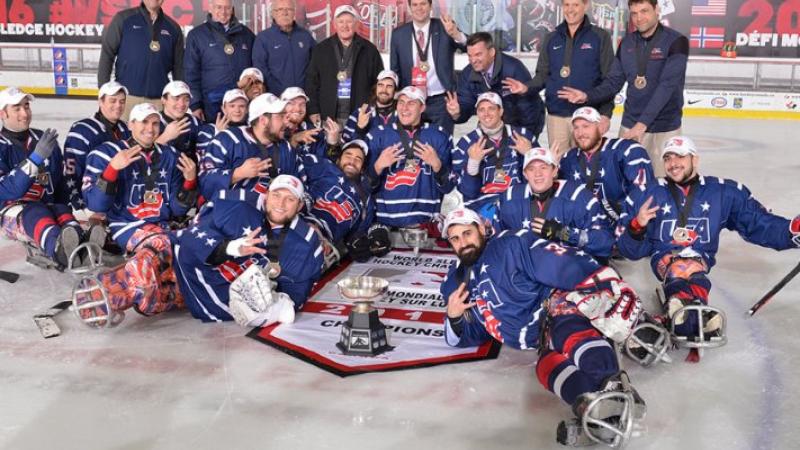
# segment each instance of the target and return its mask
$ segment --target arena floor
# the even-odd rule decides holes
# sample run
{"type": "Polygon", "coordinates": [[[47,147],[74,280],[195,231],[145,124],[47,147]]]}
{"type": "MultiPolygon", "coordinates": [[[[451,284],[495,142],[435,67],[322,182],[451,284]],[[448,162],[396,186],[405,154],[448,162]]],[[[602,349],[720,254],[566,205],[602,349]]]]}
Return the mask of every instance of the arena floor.
{"type": "MultiPolygon", "coordinates": [[[[498,360],[339,378],[243,336],[246,331],[234,324],[203,324],[180,312],[147,319],[132,312],[116,330],[88,330],[69,311],[57,317],[63,335],[44,341],[30,317],[70,295],[71,276],[26,265],[21,245],[0,240],[0,269],[22,274],[17,284],[0,283],[0,448],[11,449],[264,449],[495,449],[561,448],[554,440],[557,422],[571,415],[568,407],[540,386],[534,375],[535,353],[503,349],[498,360]]],[[[699,365],[682,362],[686,351],[672,352],[675,363],[644,369],[626,361],[631,378],[649,406],[645,426],[631,442],[630,449],[774,449],[797,448],[800,389],[798,345],[800,341],[800,279],[794,281],[753,318],[745,318],[745,311],[797,263],[800,252],[777,252],[752,246],[732,233],[725,233],[712,278],[711,302],[728,312],[729,345],[708,352],[699,365]]],[[[800,152],[796,152],[797,122],[688,118],[683,129],[700,147],[703,173],[735,179],[748,186],[759,200],[777,213],[788,216],[800,213],[800,152]]],[[[57,127],[62,141],[71,122],[94,112],[94,102],[39,99],[33,104],[35,128],[57,127]]],[[[645,261],[619,265],[652,310],[654,281],[645,261]]]]}

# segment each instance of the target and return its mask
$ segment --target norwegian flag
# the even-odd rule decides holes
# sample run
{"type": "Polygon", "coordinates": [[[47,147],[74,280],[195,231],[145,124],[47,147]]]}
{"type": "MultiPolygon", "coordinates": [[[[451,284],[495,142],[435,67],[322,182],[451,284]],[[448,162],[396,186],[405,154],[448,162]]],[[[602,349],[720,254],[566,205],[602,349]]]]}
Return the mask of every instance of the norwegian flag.
{"type": "Polygon", "coordinates": [[[418,165],[409,170],[402,169],[388,176],[384,185],[387,190],[392,190],[399,186],[412,186],[416,183],[420,170],[420,166],[418,165]]]}
{"type": "Polygon", "coordinates": [[[511,183],[511,179],[509,175],[505,174],[502,183],[495,180],[488,183],[481,187],[480,191],[485,194],[491,194],[502,193],[506,191],[509,187],[511,183]]]}
{"type": "Polygon", "coordinates": [[[694,16],[725,16],[727,7],[726,0],[692,0],[691,14],[694,16]]]}
{"type": "Polygon", "coordinates": [[[135,217],[141,220],[149,218],[159,217],[162,205],[163,205],[163,195],[160,191],[155,194],[155,201],[150,203],[143,201],[138,205],[133,207],[128,207],[128,211],[135,217]]]}
{"type": "Polygon", "coordinates": [[[708,48],[717,49],[722,48],[724,42],[725,28],[721,27],[691,27],[690,40],[690,48],[708,48]]]}
{"type": "Polygon", "coordinates": [[[354,209],[351,203],[347,200],[341,203],[334,200],[330,201],[319,199],[314,203],[314,208],[320,210],[325,211],[335,218],[338,223],[342,223],[352,218],[354,209]]]}

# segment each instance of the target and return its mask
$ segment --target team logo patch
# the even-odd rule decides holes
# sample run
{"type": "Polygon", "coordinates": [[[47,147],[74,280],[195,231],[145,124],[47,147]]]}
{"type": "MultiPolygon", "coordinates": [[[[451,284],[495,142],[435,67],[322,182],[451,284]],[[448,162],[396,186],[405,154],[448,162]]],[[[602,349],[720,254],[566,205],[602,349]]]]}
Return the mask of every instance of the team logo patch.
{"type": "Polygon", "coordinates": [[[387,176],[387,178],[384,186],[388,190],[393,190],[399,186],[413,186],[417,181],[420,170],[420,165],[407,168],[405,167],[387,176]]]}

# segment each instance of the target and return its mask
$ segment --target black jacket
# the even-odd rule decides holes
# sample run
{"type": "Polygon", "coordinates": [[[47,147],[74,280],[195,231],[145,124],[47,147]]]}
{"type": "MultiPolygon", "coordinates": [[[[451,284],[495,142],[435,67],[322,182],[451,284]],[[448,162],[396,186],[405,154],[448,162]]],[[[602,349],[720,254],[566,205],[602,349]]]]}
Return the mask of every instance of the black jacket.
{"type": "MultiPolygon", "coordinates": [[[[337,81],[338,64],[334,48],[338,37],[334,35],[324,40],[314,47],[306,76],[306,82],[305,91],[309,98],[307,110],[309,115],[320,114],[322,120],[336,116],[338,79],[337,81]]],[[[372,87],[376,82],[376,78],[384,66],[380,54],[374,44],[356,34],[351,45],[353,46],[353,67],[351,93],[351,110],[368,102],[372,87]]]]}

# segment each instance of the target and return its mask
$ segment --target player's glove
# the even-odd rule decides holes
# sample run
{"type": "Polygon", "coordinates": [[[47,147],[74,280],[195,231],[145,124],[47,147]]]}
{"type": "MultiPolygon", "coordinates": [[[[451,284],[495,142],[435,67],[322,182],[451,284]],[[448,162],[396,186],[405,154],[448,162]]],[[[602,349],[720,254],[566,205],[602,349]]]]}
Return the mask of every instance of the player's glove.
{"type": "Polygon", "coordinates": [[[792,239],[796,246],[800,248],[800,214],[791,221],[790,226],[790,231],[793,235],[792,239]]]}
{"type": "Polygon", "coordinates": [[[350,239],[346,244],[348,252],[352,259],[358,262],[365,262],[371,258],[372,254],[370,250],[371,243],[369,237],[366,235],[362,235],[355,238],[350,239]]]}
{"type": "Polygon", "coordinates": [[[391,242],[388,227],[378,224],[373,224],[368,233],[368,237],[370,242],[370,251],[373,256],[381,257],[389,253],[391,249],[391,242]]]}
{"type": "Polygon", "coordinates": [[[39,165],[53,153],[57,145],[57,132],[53,129],[48,128],[48,129],[44,131],[39,141],[38,141],[30,158],[33,162],[39,165]]]}
{"type": "Polygon", "coordinates": [[[569,228],[558,222],[552,219],[546,219],[542,227],[541,236],[548,240],[559,241],[565,242],[569,240],[569,228]]]}

